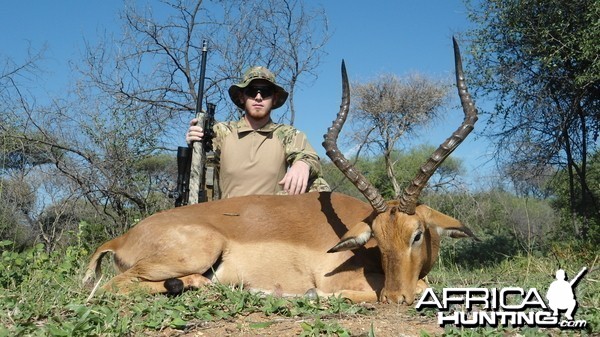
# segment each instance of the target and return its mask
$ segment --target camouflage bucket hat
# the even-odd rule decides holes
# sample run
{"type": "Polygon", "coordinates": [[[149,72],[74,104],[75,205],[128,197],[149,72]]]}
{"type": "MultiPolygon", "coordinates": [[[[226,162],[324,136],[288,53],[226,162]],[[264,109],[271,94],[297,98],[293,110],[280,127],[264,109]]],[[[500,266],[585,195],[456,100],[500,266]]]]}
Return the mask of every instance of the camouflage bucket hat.
{"type": "Polygon", "coordinates": [[[239,108],[244,109],[243,105],[239,99],[241,90],[248,86],[253,80],[261,79],[269,82],[273,85],[275,94],[277,98],[273,103],[272,109],[276,109],[282,106],[285,102],[289,94],[286,90],[276,84],[275,75],[271,71],[264,67],[260,66],[256,66],[248,69],[244,74],[242,82],[231,86],[228,91],[231,99],[239,108]]]}

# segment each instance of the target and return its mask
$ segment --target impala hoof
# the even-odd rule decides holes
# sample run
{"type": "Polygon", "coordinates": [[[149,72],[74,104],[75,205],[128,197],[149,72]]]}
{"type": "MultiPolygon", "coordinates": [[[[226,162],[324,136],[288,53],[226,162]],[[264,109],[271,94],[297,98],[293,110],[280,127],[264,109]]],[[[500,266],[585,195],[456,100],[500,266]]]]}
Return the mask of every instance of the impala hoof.
{"type": "Polygon", "coordinates": [[[316,288],[312,288],[308,290],[307,290],[304,295],[307,298],[311,300],[317,300],[319,296],[316,288]]]}
{"type": "Polygon", "coordinates": [[[184,282],[179,279],[175,278],[172,278],[165,280],[164,285],[167,291],[167,295],[170,296],[176,296],[182,294],[184,289],[184,282]]]}

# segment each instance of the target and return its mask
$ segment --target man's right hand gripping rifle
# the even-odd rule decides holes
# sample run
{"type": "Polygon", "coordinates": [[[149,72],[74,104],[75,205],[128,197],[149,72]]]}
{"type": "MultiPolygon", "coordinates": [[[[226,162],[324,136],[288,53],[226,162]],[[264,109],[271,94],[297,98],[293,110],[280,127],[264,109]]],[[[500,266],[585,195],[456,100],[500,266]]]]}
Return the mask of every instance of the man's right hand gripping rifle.
{"type": "Polygon", "coordinates": [[[207,103],[207,112],[202,112],[189,123],[193,125],[193,130],[199,130],[200,132],[193,131],[194,137],[189,138],[190,130],[186,135],[186,141],[188,144],[191,155],[188,172],[190,172],[189,190],[190,194],[187,200],[189,204],[204,202],[208,201],[209,197],[207,193],[207,170],[208,162],[207,153],[212,151],[213,128],[215,111],[215,104],[207,103]]]}
{"type": "MultiPolygon", "coordinates": [[[[204,139],[205,133],[205,131],[204,126],[198,125],[198,120],[197,118],[193,118],[190,122],[190,126],[187,133],[186,134],[186,141],[188,145],[190,145],[194,142],[200,142],[204,139]]],[[[208,129],[207,136],[212,136],[212,129],[208,129]]]]}

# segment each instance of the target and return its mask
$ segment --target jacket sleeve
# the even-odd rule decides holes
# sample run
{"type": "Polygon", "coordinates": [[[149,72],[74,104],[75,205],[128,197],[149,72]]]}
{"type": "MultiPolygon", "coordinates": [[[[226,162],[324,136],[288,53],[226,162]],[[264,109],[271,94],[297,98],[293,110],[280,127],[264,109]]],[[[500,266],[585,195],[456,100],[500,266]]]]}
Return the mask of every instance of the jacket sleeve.
{"type": "Polygon", "coordinates": [[[213,150],[217,160],[220,159],[222,143],[224,138],[228,135],[234,131],[230,123],[224,122],[218,122],[213,125],[213,129],[214,135],[212,140],[212,144],[213,150]]]}
{"type": "Polygon", "coordinates": [[[321,166],[319,156],[309,142],[305,134],[302,132],[294,128],[290,128],[289,130],[286,130],[286,136],[284,139],[284,143],[287,162],[289,166],[293,165],[296,161],[302,161],[308,164],[310,168],[310,179],[314,179],[322,176],[321,166]]]}

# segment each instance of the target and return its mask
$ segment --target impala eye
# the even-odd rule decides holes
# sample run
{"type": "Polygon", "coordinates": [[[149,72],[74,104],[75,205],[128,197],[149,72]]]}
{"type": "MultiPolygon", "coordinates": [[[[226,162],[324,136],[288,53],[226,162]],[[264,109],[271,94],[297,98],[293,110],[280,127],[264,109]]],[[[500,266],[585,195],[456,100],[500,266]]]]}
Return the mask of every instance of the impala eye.
{"type": "Polygon", "coordinates": [[[419,230],[414,237],[413,244],[419,242],[421,240],[422,236],[422,231],[419,230]]]}

